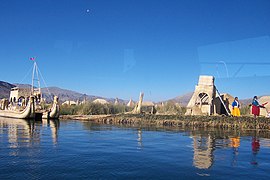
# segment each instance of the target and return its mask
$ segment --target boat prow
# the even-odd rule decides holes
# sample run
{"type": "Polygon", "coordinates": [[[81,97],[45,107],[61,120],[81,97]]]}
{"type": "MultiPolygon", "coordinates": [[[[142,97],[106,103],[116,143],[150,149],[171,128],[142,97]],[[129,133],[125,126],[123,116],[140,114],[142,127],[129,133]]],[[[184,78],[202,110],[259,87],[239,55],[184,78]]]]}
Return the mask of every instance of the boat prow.
{"type": "Polygon", "coordinates": [[[56,96],[54,96],[54,99],[52,107],[49,111],[43,113],[42,118],[45,119],[58,119],[60,115],[60,107],[58,101],[58,97],[56,96]]]}

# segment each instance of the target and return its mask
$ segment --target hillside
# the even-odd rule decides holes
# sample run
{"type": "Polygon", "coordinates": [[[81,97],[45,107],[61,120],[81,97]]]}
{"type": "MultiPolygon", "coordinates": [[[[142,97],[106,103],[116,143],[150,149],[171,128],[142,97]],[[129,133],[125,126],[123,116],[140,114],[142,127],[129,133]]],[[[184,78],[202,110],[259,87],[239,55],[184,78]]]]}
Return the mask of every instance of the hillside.
{"type": "MultiPolygon", "coordinates": [[[[58,96],[61,103],[68,100],[77,101],[77,100],[82,101],[85,99],[90,101],[94,100],[98,98],[104,99],[109,102],[113,102],[116,100],[113,98],[106,98],[98,96],[92,95],[88,95],[73,91],[56,87],[50,87],[46,88],[41,88],[44,98],[46,98],[47,101],[51,101],[52,99],[49,94],[58,96]]],[[[16,84],[18,83],[12,84],[7,82],[1,81],[0,82],[0,99],[5,98],[9,98],[10,90],[12,88],[16,86],[20,87],[21,88],[26,88],[30,90],[31,86],[32,85],[26,84],[16,84]]],[[[126,101],[119,99],[119,103],[124,102],[126,101]]]]}
{"type": "MultiPolygon", "coordinates": [[[[44,98],[46,98],[49,102],[51,99],[50,95],[55,96],[55,95],[59,97],[60,101],[64,102],[65,101],[69,100],[76,101],[78,100],[81,101],[85,98],[91,100],[92,100],[92,97],[95,98],[95,96],[89,96],[73,91],[56,87],[50,87],[46,88],[41,88],[41,92],[42,92],[44,98]]],[[[30,89],[31,87],[31,85],[27,84],[13,84],[21,88],[30,89]]]]}
{"type": "Polygon", "coordinates": [[[190,93],[187,93],[183,95],[178,96],[172,99],[167,100],[169,101],[173,101],[172,102],[178,103],[182,106],[187,106],[187,105],[193,94],[193,92],[188,92],[190,93]]]}
{"type": "Polygon", "coordinates": [[[48,100],[50,100],[50,96],[49,94],[58,96],[60,101],[63,102],[68,100],[77,101],[77,100],[82,101],[85,99],[90,101],[95,99],[98,98],[103,98],[101,97],[90,95],[88,95],[73,91],[65,89],[63,89],[56,87],[49,87],[47,88],[42,88],[43,96],[48,100]]]}
{"type": "Polygon", "coordinates": [[[0,81],[0,99],[5,98],[9,98],[10,90],[11,88],[15,87],[14,85],[3,81],[0,81]]]}
{"type": "Polygon", "coordinates": [[[246,106],[247,105],[251,104],[252,100],[252,98],[247,98],[249,99],[239,99],[239,103],[240,102],[242,107],[246,106]]]}

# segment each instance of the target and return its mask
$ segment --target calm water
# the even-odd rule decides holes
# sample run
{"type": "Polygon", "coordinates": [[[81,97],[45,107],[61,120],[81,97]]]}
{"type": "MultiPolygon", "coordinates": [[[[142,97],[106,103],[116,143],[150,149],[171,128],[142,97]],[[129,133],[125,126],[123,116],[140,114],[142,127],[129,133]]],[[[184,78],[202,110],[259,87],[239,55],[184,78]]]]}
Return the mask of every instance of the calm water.
{"type": "Polygon", "coordinates": [[[249,131],[247,132],[229,131],[225,131],[214,129],[209,130],[191,129],[166,129],[162,128],[103,125],[94,124],[90,122],[72,121],[51,121],[35,122],[23,120],[8,119],[0,118],[0,179],[57,179],[61,178],[70,179],[80,178],[97,179],[128,179],[132,178],[141,179],[241,179],[270,179],[270,132],[249,131]]]}

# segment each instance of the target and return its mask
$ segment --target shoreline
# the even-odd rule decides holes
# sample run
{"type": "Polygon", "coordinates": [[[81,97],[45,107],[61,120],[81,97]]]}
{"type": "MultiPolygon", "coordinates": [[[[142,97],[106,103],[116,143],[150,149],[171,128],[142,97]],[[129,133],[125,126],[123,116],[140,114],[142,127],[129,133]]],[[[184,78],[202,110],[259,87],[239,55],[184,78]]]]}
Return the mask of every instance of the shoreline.
{"type": "Polygon", "coordinates": [[[270,130],[270,118],[260,117],[256,119],[250,116],[233,117],[221,116],[196,116],[174,115],[159,115],[137,114],[119,114],[115,115],[62,115],[59,120],[73,120],[92,121],[97,123],[116,124],[144,125],[152,125],[172,127],[183,127],[210,128],[235,129],[246,130],[256,129],[263,130],[270,130]]]}

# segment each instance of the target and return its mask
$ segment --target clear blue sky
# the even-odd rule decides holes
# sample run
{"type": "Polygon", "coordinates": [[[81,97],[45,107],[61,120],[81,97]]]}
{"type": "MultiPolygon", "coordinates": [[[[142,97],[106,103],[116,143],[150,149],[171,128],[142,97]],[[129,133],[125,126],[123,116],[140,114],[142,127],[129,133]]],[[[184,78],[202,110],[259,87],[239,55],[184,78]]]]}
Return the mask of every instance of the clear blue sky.
{"type": "Polygon", "coordinates": [[[29,57],[35,56],[48,86],[56,86],[92,95],[97,95],[107,97],[118,97],[124,99],[138,99],[140,90],[145,93],[145,99],[154,101],[165,100],[194,90],[200,74],[212,75],[216,76],[216,85],[219,90],[243,98],[251,97],[257,95],[270,94],[270,64],[270,33],[270,0],[125,0],[2,0],[0,4],[0,51],[1,67],[0,80],[16,83],[31,83],[31,77],[24,79],[24,77],[32,66],[29,57]],[[234,62],[249,63],[244,65],[240,64],[233,64],[234,62]]]}

